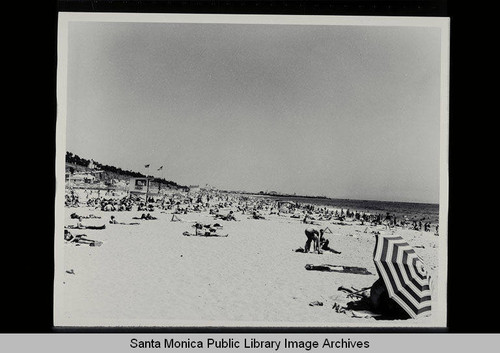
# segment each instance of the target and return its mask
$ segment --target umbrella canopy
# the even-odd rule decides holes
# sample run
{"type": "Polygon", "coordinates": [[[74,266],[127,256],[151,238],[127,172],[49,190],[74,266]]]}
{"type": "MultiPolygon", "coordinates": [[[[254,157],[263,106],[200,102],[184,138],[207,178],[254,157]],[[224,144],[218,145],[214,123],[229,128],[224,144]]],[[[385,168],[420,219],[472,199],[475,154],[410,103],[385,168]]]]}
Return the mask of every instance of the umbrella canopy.
{"type": "Polygon", "coordinates": [[[374,262],[380,277],[382,278],[388,291],[389,296],[409,314],[413,319],[424,315],[430,314],[431,304],[430,275],[429,277],[426,271],[422,259],[417,255],[412,247],[405,241],[400,236],[377,234],[376,243],[374,253],[374,262]]]}

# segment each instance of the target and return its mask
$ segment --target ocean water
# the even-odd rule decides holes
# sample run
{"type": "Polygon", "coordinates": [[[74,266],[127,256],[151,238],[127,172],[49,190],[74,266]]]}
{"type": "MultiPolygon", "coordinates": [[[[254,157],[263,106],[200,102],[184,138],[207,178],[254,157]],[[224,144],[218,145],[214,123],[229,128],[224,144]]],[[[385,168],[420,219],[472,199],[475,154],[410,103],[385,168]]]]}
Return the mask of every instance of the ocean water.
{"type": "Polygon", "coordinates": [[[305,204],[312,204],[320,206],[327,206],[347,210],[373,214],[381,214],[385,216],[388,212],[400,219],[405,216],[410,220],[429,222],[436,225],[439,221],[439,204],[422,203],[400,202],[365,200],[342,199],[311,197],[298,197],[288,196],[284,197],[280,196],[261,196],[264,197],[279,200],[292,201],[305,204]]]}

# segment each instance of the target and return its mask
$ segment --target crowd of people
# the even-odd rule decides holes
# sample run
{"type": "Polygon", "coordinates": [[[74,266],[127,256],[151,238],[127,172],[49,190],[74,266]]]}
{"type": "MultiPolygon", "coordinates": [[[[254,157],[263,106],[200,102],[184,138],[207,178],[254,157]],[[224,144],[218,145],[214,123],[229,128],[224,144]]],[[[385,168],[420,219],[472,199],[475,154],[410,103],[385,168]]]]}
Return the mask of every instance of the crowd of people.
{"type": "Polygon", "coordinates": [[[284,201],[271,198],[238,194],[234,194],[210,190],[202,191],[150,197],[146,200],[142,197],[135,195],[118,196],[110,191],[105,192],[87,191],[78,194],[73,189],[66,193],[65,206],[70,207],[77,207],[82,205],[99,210],[111,212],[128,211],[142,211],[151,213],[156,210],[164,211],[178,215],[196,212],[207,212],[216,219],[236,221],[236,213],[254,219],[266,219],[266,214],[299,219],[305,224],[314,225],[321,225],[321,222],[335,222],[335,224],[357,224],[375,226],[379,225],[389,228],[399,228],[430,232],[434,226],[436,236],[438,233],[438,224],[432,224],[430,220],[423,217],[419,219],[409,219],[405,216],[399,217],[388,212],[384,213],[376,213],[290,201],[284,201]]]}
{"type": "MultiPolygon", "coordinates": [[[[285,201],[270,197],[222,192],[211,190],[156,196],[152,196],[147,199],[136,195],[121,195],[108,192],[102,193],[93,191],[76,192],[70,189],[66,194],[65,203],[66,207],[86,207],[91,210],[110,212],[109,224],[116,225],[141,225],[137,222],[127,223],[118,221],[114,213],[122,211],[133,211],[142,212],[141,216],[131,218],[140,221],[155,220],[154,211],[171,214],[171,222],[184,222],[183,215],[203,212],[213,217],[214,220],[232,222],[245,218],[257,220],[265,220],[272,216],[287,218],[303,224],[305,228],[305,244],[303,249],[299,248],[297,252],[322,254],[327,251],[336,254],[342,254],[339,250],[332,247],[330,240],[325,237],[325,232],[330,231],[327,224],[344,225],[362,225],[379,226],[394,230],[398,227],[402,229],[408,229],[427,232],[431,231],[432,222],[424,217],[419,219],[415,218],[410,220],[407,216],[399,216],[389,213],[375,213],[293,201],[285,201]]],[[[69,217],[76,220],[76,225],[67,225],[64,234],[64,239],[69,243],[99,246],[103,243],[87,238],[85,234],[74,235],[67,229],[105,229],[107,225],[93,226],[83,224],[83,218],[101,218],[92,214],[84,217],[74,212],[69,217]]],[[[226,237],[229,235],[219,233],[224,228],[220,223],[210,224],[202,224],[197,222],[193,225],[194,231],[187,230],[181,234],[185,236],[226,237]]],[[[438,234],[438,225],[434,224],[436,236],[438,234]]]]}

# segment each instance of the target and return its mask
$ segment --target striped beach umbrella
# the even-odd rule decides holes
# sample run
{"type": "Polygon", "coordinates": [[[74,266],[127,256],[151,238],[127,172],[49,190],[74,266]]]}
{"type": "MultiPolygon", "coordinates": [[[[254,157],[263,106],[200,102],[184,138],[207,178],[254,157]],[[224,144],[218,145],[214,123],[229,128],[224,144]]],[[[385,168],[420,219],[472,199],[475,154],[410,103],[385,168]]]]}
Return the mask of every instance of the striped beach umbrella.
{"type": "Polygon", "coordinates": [[[413,318],[424,316],[430,314],[431,306],[431,299],[430,278],[425,269],[422,259],[417,255],[412,247],[398,235],[389,235],[377,234],[374,255],[374,262],[379,275],[383,280],[388,292],[389,296],[413,318]]]}

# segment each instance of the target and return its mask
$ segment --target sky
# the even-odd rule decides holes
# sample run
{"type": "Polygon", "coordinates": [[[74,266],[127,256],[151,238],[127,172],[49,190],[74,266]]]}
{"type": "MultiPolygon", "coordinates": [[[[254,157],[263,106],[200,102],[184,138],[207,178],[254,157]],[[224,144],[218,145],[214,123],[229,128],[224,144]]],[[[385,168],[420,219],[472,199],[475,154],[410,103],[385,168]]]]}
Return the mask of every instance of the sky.
{"type": "Polygon", "coordinates": [[[441,43],[440,28],[424,27],[339,26],[165,23],[70,22],[68,31],[66,149],[80,157],[129,170],[145,172],[144,165],[149,164],[153,175],[185,185],[211,185],[225,190],[266,191],[356,199],[439,203],[441,43]]]}

